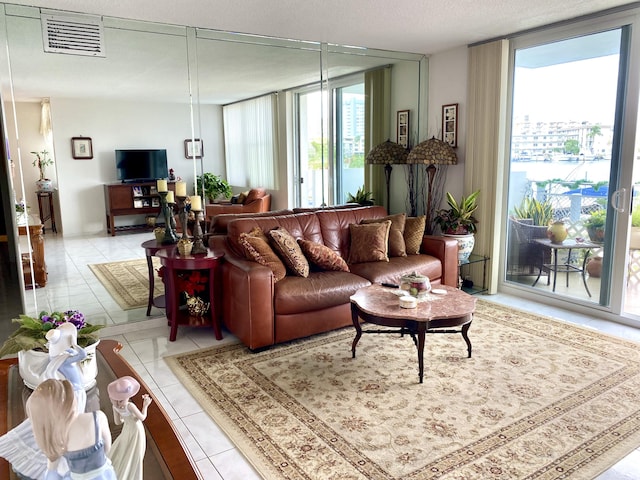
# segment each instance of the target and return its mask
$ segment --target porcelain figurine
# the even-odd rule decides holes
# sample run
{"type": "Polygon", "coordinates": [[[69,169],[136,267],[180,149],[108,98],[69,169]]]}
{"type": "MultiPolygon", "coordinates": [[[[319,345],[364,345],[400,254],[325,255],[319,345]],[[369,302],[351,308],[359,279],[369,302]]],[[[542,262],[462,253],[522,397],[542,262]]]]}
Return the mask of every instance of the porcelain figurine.
{"type": "Polygon", "coordinates": [[[116,474],[107,455],[111,446],[111,433],[106,415],[101,411],[78,413],[73,385],[67,380],[48,379],[41,383],[27,400],[26,411],[31,422],[37,444],[44,453],[48,462],[47,480],[55,480],[68,478],[57,473],[58,462],[63,458],[67,461],[71,479],[77,478],[99,480],[117,480],[116,474]]]}
{"type": "Polygon", "coordinates": [[[140,384],[134,377],[124,376],[109,384],[107,389],[112,405],[115,425],[123,425],[121,433],[115,441],[109,455],[118,478],[132,480],[143,480],[143,461],[146,448],[146,439],[145,430],[142,422],[146,419],[148,407],[152,402],[151,397],[147,394],[142,395],[142,407],[141,411],[130,399],[137,394],[140,388],[140,384]]]}

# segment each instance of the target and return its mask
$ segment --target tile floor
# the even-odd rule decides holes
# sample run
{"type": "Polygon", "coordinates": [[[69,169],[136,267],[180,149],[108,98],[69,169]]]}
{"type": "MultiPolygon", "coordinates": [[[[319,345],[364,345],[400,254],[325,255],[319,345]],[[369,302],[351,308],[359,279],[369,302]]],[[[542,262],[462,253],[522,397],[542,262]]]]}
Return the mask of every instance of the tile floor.
{"type": "MultiPolygon", "coordinates": [[[[122,354],[146,382],[171,419],[202,478],[207,480],[236,479],[249,480],[260,477],[185,389],[163,361],[163,357],[233,341],[233,337],[226,332],[222,341],[217,342],[210,331],[180,327],[176,342],[168,342],[168,329],[163,311],[153,308],[151,317],[146,317],[146,308],[123,312],[87,267],[88,263],[97,263],[145,257],[140,244],[150,238],[149,232],[111,237],[101,236],[65,239],[60,235],[45,235],[45,249],[50,281],[45,288],[27,291],[27,309],[32,315],[37,311],[76,308],[85,313],[92,323],[103,323],[108,326],[102,332],[102,336],[115,339],[123,344],[122,354]]],[[[640,330],[606,321],[562,311],[510,296],[500,294],[484,298],[521,308],[534,310],[538,313],[556,317],[640,342],[640,330]]],[[[640,480],[640,448],[600,476],[598,480],[640,480]]]]}

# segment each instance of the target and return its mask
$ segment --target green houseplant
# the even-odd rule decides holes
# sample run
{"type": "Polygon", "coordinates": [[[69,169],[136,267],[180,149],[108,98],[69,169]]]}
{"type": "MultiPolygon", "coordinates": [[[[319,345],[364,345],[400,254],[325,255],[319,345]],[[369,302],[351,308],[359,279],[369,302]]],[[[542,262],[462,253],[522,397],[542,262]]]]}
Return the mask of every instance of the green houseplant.
{"type": "Polygon", "coordinates": [[[516,219],[531,219],[531,224],[538,226],[548,226],[553,218],[553,209],[549,200],[540,201],[534,198],[529,197],[525,197],[519,206],[515,207],[513,212],[516,219]]]}
{"type": "Polygon", "coordinates": [[[357,203],[364,206],[373,205],[374,200],[372,192],[366,191],[364,185],[358,189],[355,194],[349,193],[347,195],[347,203],[357,203]]]}
{"type": "Polygon", "coordinates": [[[589,237],[592,242],[600,243],[604,242],[605,233],[606,213],[606,209],[599,209],[594,212],[585,220],[584,225],[587,230],[589,237]]]}
{"type": "Polygon", "coordinates": [[[449,208],[436,211],[435,223],[440,227],[443,234],[452,235],[461,235],[472,234],[477,231],[477,219],[472,215],[478,209],[477,200],[479,193],[479,189],[466,197],[463,196],[459,203],[448,191],[446,194],[447,201],[449,208]]]}
{"type": "Polygon", "coordinates": [[[220,177],[212,173],[207,172],[197,176],[197,183],[202,186],[205,197],[211,202],[220,196],[223,196],[228,199],[232,194],[232,189],[228,182],[220,177]]]}

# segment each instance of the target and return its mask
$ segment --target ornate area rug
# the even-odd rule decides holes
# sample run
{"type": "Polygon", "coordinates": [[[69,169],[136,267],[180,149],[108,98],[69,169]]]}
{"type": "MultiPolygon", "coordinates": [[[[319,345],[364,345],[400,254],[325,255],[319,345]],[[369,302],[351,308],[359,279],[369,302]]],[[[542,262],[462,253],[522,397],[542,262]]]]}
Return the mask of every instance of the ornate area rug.
{"type": "Polygon", "coordinates": [[[416,348],[408,335],[363,335],[354,360],[350,350],[355,331],[349,328],[253,353],[239,343],[165,358],[180,380],[265,479],[544,479],[565,478],[586,480],[601,473],[640,445],[640,345],[563,322],[493,304],[480,299],[469,334],[473,347],[473,357],[467,360],[465,343],[459,334],[428,335],[425,350],[425,383],[418,384],[416,348]]]}
{"type": "MultiPolygon", "coordinates": [[[[123,310],[129,310],[147,306],[149,290],[148,271],[146,259],[131,260],[88,265],[92,271],[123,310]]],[[[164,286],[157,274],[154,283],[154,297],[164,294],[164,286]]],[[[154,271],[160,267],[159,259],[153,257],[154,271]]]]}

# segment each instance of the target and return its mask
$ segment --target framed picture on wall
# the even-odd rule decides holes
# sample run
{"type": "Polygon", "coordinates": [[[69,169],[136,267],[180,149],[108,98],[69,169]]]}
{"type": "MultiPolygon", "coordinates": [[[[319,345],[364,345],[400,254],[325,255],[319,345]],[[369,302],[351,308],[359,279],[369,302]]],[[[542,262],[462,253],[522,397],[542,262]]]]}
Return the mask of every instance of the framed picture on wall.
{"type": "Polygon", "coordinates": [[[195,158],[200,160],[203,156],[203,141],[200,139],[185,139],[184,144],[185,154],[185,158],[190,159],[195,158]]]}
{"type": "Polygon", "coordinates": [[[72,137],[71,141],[72,151],[72,157],[75,159],[93,159],[92,142],[91,138],[87,137],[72,137]]]}
{"type": "Polygon", "coordinates": [[[455,104],[443,105],[442,110],[442,123],[443,140],[453,147],[457,147],[457,119],[458,103],[455,104]]]}
{"type": "Polygon", "coordinates": [[[409,110],[402,110],[397,112],[397,143],[407,149],[409,145],[409,110]]]}

